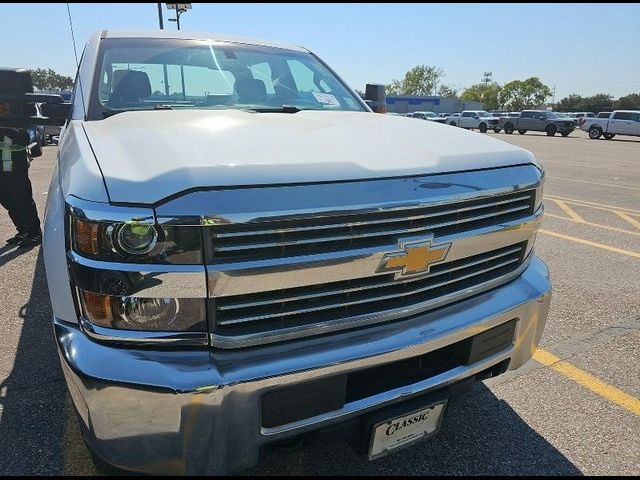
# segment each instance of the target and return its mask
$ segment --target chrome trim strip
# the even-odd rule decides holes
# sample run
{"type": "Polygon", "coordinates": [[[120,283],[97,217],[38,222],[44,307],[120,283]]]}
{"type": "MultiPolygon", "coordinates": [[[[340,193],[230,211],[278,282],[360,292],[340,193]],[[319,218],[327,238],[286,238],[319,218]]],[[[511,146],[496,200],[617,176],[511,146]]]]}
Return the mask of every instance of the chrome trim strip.
{"type": "Polygon", "coordinates": [[[230,337],[218,335],[214,332],[210,336],[212,346],[222,348],[237,348],[294,339],[310,335],[330,333],[335,331],[375,324],[414,315],[457,301],[470,297],[505,284],[521,275],[531,262],[534,256],[532,251],[522,264],[514,271],[506,276],[476,285],[461,292],[456,292],[408,307],[403,307],[385,311],[347,318],[342,318],[334,320],[273,331],[268,331],[251,334],[234,336],[230,337]]]}
{"type": "MultiPolygon", "coordinates": [[[[411,228],[406,228],[368,233],[354,234],[314,238],[302,240],[295,240],[278,242],[258,243],[254,244],[248,243],[242,245],[227,247],[220,247],[214,246],[215,252],[241,251],[250,249],[271,248],[309,244],[365,238],[372,238],[393,235],[408,235],[413,234],[426,233],[436,228],[457,225],[487,218],[498,217],[519,211],[531,209],[529,205],[499,211],[459,220],[451,221],[411,228]]],[[[404,221],[404,219],[398,219],[395,221],[404,221]]],[[[496,222],[499,222],[499,218],[496,218],[496,222]]]]}
{"type": "MultiPolygon", "coordinates": [[[[388,245],[361,249],[256,261],[207,265],[208,285],[208,293],[211,298],[231,296],[328,283],[338,281],[369,277],[374,274],[383,258],[386,254],[398,251],[398,246],[396,242],[388,245]]],[[[447,261],[452,261],[510,246],[532,239],[541,223],[543,212],[542,206],[536,213],[521,219],[452,235],[435,238],[436,243],[453,243],[447,255],[447,261]]],[[[405,241],[417,240],[423,237],[419,236],[400,237],[405,241]]],[[[388,274],[380,271],[380,275],[388,274]]]]}
{"type": "Polygon", "coordinates": [[[391,299],[424,292],[446,285],[455,283],[508,265],[520,261],[517,257],[483,270],[467,274],[453,280],[442,281],[425,287],[407,291],[401,294],[385,295],[378,296],[365,299],[343,302],[339,304],[332,304],[271,314],[255,315],[233,320],[220,321],[216,324],[223,326],[281,317],[307,313],[337,308],[343,306],[356,305],[391,299]]]}
{"type": "Polygon", "coordinates": [[[103,342],[138,345],[140,346],[147,345],[180,346],[207,346],[209,341],[207,332],[161,332],[141,331],[112,329],[98,326],[93,324],[81,315],[80,320],[80,325],[84,333],[91,338],[103,342]]]}
{"type": "MultiPolygon", "coordinates": [[[[217,311],[223,311],[257,306],[268,305],[275,302],[283,302],[294,301],[313,298],[321,298],[321,297],[366,290],[371,289],[382,288],[397,285],[398,281],[394,280],[386,283],[377,283],[370,285],[337,290],[328,290],[323,292],[278,298],[261,301],[232,303],[216,306],[217,311]]],[[[484,258],[479,260],[425,275],[404,279],[402,283],[408,283],[438,276],[486,262],[515,253],[521,252],[522,248],[514,248],[503,253],[484,258]]]]}
{"type": "Polygon", "coordinates": [[[207,284],[206,271],[203,265],[146,264],[137,264],[95,260],[84,257],[70,250],[66,255],[71,264],[77,264],[96,271],[96,274],[103,272],[122,272],[129,275],[137,273],[140,277],[132,286],[135,290],[128,296],[148,298],[170,297],[175,298],[207,298],[207,284]]]}
{"type": "MultiPolygon", "coordinates": [[[[345,228],[357,226],[371,225],[416,220],[453,214],[465,211],[479,209],[527,200],[531,200],[531,194],[512,199],[459,208],[438,212],[420,215],[397,217],[386,219],[353,222],[337,223],[313,226],[303,227],[282,228],[255,230],[250,230],[238,232],[220,233],[215,234],[216,238],[238,237],[271,234],[277,234],[304,231],[311,231],[336,228],[345,228]]],[[[406,210],[418,210],[426,206],[415,206],[413,207],[406,207],[406,210]]],[[[403,209],[399,208],[390,210],[382,209],[380,211],[388,212],[399,211],[403,209]]]]}

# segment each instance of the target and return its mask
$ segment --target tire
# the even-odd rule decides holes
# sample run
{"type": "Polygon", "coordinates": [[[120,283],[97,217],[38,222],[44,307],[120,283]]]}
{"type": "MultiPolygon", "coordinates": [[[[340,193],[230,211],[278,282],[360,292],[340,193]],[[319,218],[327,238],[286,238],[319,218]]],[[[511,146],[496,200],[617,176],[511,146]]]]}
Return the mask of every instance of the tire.
{"type": "Polygon", "coordinates": [[[557,127],[554,125],[548,125],[545,129],[547,136],[555,136],[555,135],[557,132],[557,127]]]}
{"type": "Polygon", "coordinates": [[[518,129],[518,133],[521,135],[523,135],[528,131],[525,129],[518,129]]]}
{"type": "Polygon", "coordinates": [[[479,129],[480,133],[486,133],[488,128],[487,129],[487,124],[483,123],[482,122],[479,126],[479,129]]]}
{"type": "Polygon", "coordinates": [[[606,140],[610,140],[615,137],[616,134],[610,133],[604,133],[603,135],[606,140]]]}
{"type": "Polygon", "coordinates": [[[514,126],[510,123],[506,123],[504,127],[504,133],[507,134],[512,134],[514,130],[514,126]]]}
{"type": "Polygon", "coordinates": [[[493,129],[494,133],[498,133],[502,130],[499,128],[495,128],[493,129]]]}
{"type": "Polygon", "coordinates": [[[562,137],[566,137],[572,132],[561,132],[562,137]]]}
{"type": "Polygon", "coordinates": [[[449,124],[449,125],[454,126],[456,126],[456,123],[453,121],[452,120],[449,124]]]}
{"type": "Polygon", "coordinates": [[[601,127],[597,126],[593,126],[588,129],[589,138],[592,139],[599,139],[602,135],[603,133],[601,127]]]}

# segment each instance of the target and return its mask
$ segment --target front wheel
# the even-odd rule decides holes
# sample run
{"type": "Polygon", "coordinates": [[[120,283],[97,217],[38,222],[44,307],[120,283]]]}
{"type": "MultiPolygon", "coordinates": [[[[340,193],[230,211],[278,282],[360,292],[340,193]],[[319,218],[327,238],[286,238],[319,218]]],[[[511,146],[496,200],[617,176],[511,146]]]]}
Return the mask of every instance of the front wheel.
{"type": "Polygon", "coordinates": [[[507,134],[512,134],[514,130],[514,128],[512,124],[508,123],[504,125],[504,133],[507,134]]]}
{"type": "Polygon", "coordinates": [[[615,137],[616,134],[610,133],[604,133],[603,135],[606,140],[610,140],[615,137]]]}
{"type": "Polygon", "coordinates": [[[602,129],[598,126],[593,126],[589,128],[588,134],[590,139],[599,139],[602,135],[603,134],[602,129]]]}
{"type": "Polygon", "coordinates": [[[519,134],[523,135],[528,131],[525,129],[519,129],[518,132],[519,134]]]}
{"type": "Polygon", "coordinates": [[[479,131],[482,133],[486,133],[487,131],[487,125],[485,123],[481,123],[479,126],[479,131]]]}
{"type": "Polygon", "coordinates": [[[456,123],[453,121],[452,120],[449,124],[449,125],[454,126],[456,126],[456,123]]]}
{"type": "Polygon", "coordinates": [[[499,128],[495,128],[493,129],[494,133],[498,133],[502,130],[499,128]]]}
{"type": "Polygon", "coordinates": [[[561,134],[563,137],[567,137],[570,133],[571,132],[561,132],[561,134]]]}
{"type": "Polygon", "coordinates": [[[557,129],[555,125],[548,125],[545,130],[548,137],[549,136],[555,136],[556,132],[557,134],[557,129]]]}

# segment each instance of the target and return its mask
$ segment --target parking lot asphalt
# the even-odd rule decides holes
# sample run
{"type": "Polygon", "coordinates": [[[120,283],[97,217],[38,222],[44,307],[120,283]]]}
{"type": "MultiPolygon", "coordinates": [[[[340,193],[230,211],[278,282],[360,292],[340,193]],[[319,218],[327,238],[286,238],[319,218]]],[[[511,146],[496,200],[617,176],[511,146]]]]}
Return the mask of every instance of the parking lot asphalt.
{"type": "MultiPolygon", "coordinates": [[[[267,453],[261,465],[245,473],[253,475],[313,474],[318,475],[540,474],[640,475],[640,268],[640,138],[618,137],[612,140],[590,140],[579,130],[565,138],[532,133],[508,135],[502,133],[489,135],[531,150],[546,168],[545,217],[536,245],[537,254],[549,265],[555,292],[540,350],[525,367],[477,385],[473,392],[449,409],[439,435],[372,463],[352,451],[346,444],[306,445],[297,451],[267,453]]],[[[51,311],[40,247],[22,253],[3,245],[13,232],[6,212],[0,211],[0,384],[0,474],[100,474],[82,441],[58,360],[51,327],[51,311]]],[[[34,160],[30,172],[36,201],[42,217],[51,172],[55,163],[56,146],[47,146],[43,157],[34,160]]]]}

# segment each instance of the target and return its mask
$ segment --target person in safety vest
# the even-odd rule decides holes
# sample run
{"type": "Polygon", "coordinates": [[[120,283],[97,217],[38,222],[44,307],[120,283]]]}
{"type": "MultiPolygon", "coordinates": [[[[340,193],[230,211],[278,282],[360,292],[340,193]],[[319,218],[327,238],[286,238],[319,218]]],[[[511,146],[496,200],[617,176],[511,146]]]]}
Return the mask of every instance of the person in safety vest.
{"type": "Polygon", "coordinates": [[[28,146],[35,141],[35,129],[13,129],[0,127],[0,203],[8,212],[9,216],[16,228],[17,233],[6,242],[11,245],[18,245],[18,248],[26,249],[40,244],[42,240],[42,234],[36,206],[33,199],[32,188],[28,173],[31,155],[28,146]]]}

